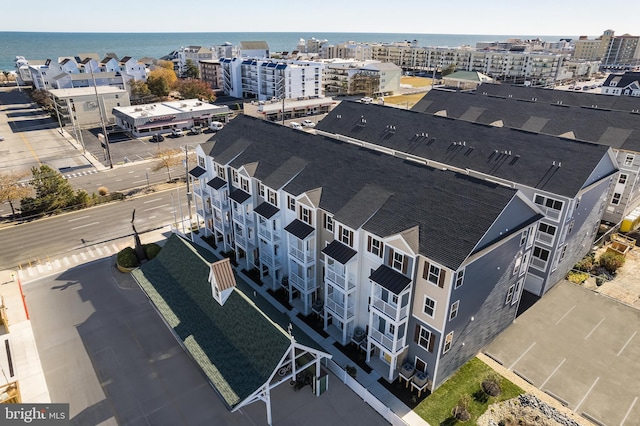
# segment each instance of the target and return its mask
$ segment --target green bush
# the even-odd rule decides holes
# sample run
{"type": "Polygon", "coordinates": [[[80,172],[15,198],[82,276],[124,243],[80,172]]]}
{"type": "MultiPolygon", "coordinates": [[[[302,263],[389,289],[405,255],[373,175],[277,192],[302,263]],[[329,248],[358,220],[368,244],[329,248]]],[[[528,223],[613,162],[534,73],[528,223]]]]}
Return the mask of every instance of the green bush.
{"type": "Polygon", "coordinates": [[[144,253],[145,251],[146,258],[150,260],[157,256],[161,249],[161,248],[162,247],[155,243],[149,243],[151,244],[147,244],[143,245],[144,253]]]}
{"type": "Polygon", "coordinates": [[[605,283],[608,279],[606,275],[602,274],[596,277],[596,284],[598,287],[605,283]]]}
{"type": "Polygon", "coordinates": [[[127,268],[132,268],[138,266],[139,264],[134,248],[130,247],[126,247],[119,252],[117,256],[117,261],[120,266],[127,268]]]}
{"type": "Polygon", "coordinates": [[[615,273],[617,269],[623,265],[625,260],[624,256],[620,254],[609,252],[605,252],[599,257],[598,262],[600,266],[604,267],[607,271],[611,273],[615,273]]]}
{"type": "Polygon", "coordinates": [[[567,280],[573,283],[580,284],[581,284],[589,278],[589,274],[585,272],[580,272],[570,271],[567,276],[567,280]]]}
{"type": "Polygon", "coordinates": [[[595,253],[591,253],[587,255],[575,265],[575,269],[576,269],[580,271],[588,272],[592,270],[594,268],[595,264],[595,253]]]}

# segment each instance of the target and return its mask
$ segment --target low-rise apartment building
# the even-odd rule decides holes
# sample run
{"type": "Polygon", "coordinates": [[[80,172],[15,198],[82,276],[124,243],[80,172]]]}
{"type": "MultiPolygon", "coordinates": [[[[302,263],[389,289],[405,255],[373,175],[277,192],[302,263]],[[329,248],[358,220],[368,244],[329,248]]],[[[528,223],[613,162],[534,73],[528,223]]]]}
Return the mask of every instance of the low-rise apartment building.
{"type": "MultiPolygon", "coordinates": [[[[618,96],[625,96],[640,97],[640,72],[626,72],[622,74],[609,74],[602,86],[602,94],[618,96]]],[[[640,107],[640,101],[638,106],[640,107]]]]}
{"type": "Polygon", "coordinates": [[[263,284],[273,291],[284,289],[292,306],[304,315],[322,315],[325,330],[344,346],[353,339],[367,354],[367,362],[389,381],[396,379],[405,363],[421,374],[420,388],[438,386],[515,318],[537,221],[542,217],[541,207],[527,199],[521,191],[497,183],[380,152],[377,148],[365,149],[353,143],[325,138],[240,115],[217,133],[213,140],[197,147],[198,165],[190,173],[198,221],[224,251],[233,251],[240,268],[258,270],[263,284]]]}
{"type": "MultiPolygon", "coordinates": [[[[533,203],[539,206],[545,217],[536,232],[532,254],[521,259],[527,270],[524,285],[529,292],[541,296],[560,280],[590,250],[608,200],[608,192],[618,171],[615,155],[609,146],[601,145],[540,134],[529,131],[504,128],[494,125],[483,125],[405,110],[345,101],[341,103],[316,126],[316,133],[425,164],[456,171],[518,189],[533,203]]],[[[481,110],[472,109],[468,115],[481,114],[481,110]]]]}

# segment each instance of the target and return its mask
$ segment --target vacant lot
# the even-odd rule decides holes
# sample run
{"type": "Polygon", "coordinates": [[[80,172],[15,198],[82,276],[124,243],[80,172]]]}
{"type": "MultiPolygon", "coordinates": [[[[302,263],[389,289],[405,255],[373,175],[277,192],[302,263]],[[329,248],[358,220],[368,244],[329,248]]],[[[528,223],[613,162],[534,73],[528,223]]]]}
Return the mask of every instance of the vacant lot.
{"type": "Polygon", "coordinates": [[[431,78],[421,77],[407,76],[403,76],[402,78],[401,76],[401,84],[405,85],[410,85],[415,88],[423,87],[427,87],[431,85],[432,84],[432,80],[431,78]]]}

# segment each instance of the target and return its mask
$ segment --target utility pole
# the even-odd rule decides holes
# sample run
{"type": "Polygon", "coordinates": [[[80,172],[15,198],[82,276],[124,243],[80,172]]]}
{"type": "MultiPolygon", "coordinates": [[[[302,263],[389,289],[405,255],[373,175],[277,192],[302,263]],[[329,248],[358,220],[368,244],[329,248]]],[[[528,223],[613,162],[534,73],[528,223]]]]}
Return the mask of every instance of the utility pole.
{"type": "Polygon", "coordinates": [[[111,169],[113,169],[113,165],[109,146],[109,142],[105,124],[102,110],[99,99],[95,77],[91,66],[91,62],[89,62],[89,65],[93,83],[97,105],[99,110],[100,120],[103,132],[104,141],[100,141],[105,144],[106,154],[107,160],[111,169]]]}
{"type": "Polygon", "coordinates": [[[192,225],[191,202],[190,181],[189,177],[188,154],[188,145],[185,145],[185,174],[186,178],[187,194],[187,198],[189,217],[189,221],[191,227],[192,225]]]}

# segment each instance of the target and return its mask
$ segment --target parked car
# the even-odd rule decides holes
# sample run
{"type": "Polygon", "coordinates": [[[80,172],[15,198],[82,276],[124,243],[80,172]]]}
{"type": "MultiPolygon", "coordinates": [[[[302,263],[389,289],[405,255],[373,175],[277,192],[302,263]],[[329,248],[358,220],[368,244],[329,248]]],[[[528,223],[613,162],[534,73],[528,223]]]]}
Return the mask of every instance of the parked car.
{"type": "Polygon", "coordinates": [[[184,136],[184,132],[181,129],[175,128],[173,129],[172,130],[172,135],[175,137],[180,137],[184,136]]]}
{"type": "Polygon", "coordinates": [[[315,127],[316,124],[312,121],[308,119],[306,119],[302,121],[301,124],[303,127],[311,128],[315,127]]]}
{"type": "Polygon", "coordinates": [[[598,85],[594,84],[592,86],[591,84],[591,89],[597,89],[598,85]]]}
{"type": "Polygon", "coordinates": [[[369,97],[364,97],[360,99],[360,102],[364,104],[371,104],[373,102],[373,98],[369,97]]]}
{"type": "Polygon", "coordinates": [[[194,135],[201,134],[202,130],[203,129],[199,126],[194,126],[190,129],[190,133],[194,135]]]}
{"type": "Polygon", "coordinates": [[[577,86],[573,89],[577,91],[581,90],[581,87],[580,86],[577,86]]]}
{"type": "Polygon", "coordinates": [[[214,121],[209,125],[209,129],[215,132],[221,130],[224,126],[224,124],[220,122],[216,121],[214,121]]]}
{"type": "Polygon", "coordinates": [[[292,122],[288,124],[291,128],[299,130],[303,130],[303,128],[300,123],[294,122],[292,122]]]}
{"type": "Polygon", "coordinates": [[[150,141],[153,142],[160,142],[164,141],[164,137],[160,134],[156,133],[151,137],[150,141]]]}

